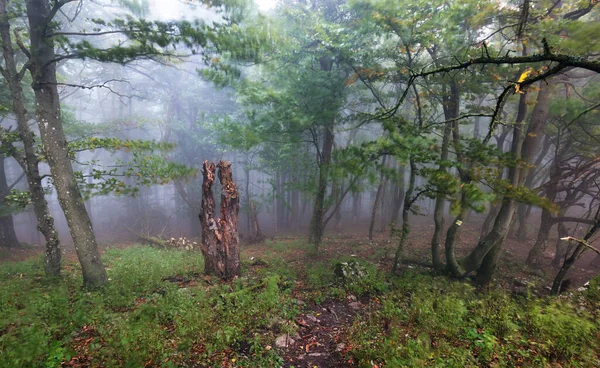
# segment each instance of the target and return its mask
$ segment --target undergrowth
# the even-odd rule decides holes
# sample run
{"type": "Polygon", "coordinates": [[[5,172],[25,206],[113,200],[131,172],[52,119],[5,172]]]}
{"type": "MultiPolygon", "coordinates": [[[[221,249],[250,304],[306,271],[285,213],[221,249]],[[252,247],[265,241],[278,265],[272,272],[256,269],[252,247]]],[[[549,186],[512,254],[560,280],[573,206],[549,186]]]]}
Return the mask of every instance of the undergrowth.
{"type": "Polygon", "coordinates": [[[351,257],[337,259],[315,258],[309,255],[310,248],[298,242],[271,242],[263,246],[258,264],[255,258],[242,257],[243,277],[228,283],[202,275],[203,263],[200,253],[142,247],[106,251],[103,257],[111,283],[104,290],[89,292],[81,289],[81,273],[76,263],[67,263],[59,280],[45,280],[41,259],[0,266],[0,367],[104,366],[109,367],[275,367],[286,366],[273,342],[280,333],[293,333],[298,327],[293,321],[303,306],[296,298],[312,306],[333,298],[342,303],[354,294],[363,304],[352,325],[345,326],[343,361],[362,367],[518,367],[600,367],[600,325],[598,313],[600,295],[598,279],[592,282],[588,291],[566,298],[516,297],[502,290],[479,291],[469,284],[415,270],[393,277],[370,262],[351,257]],[[364,277],[346,283],[334,275],[335,263],[355,261],[366,271],[364,277]]]}
{"type": "Polygon", "coordinates": [[[358,366],[371,366],[373,362],[390,367],[546,367],[556,363],[563,367],[600,367],[600,324],[591,310],[577,305],[570,299],[522,297],[517,298],[502,290],[479,292],[469,283],[452,281],[445,277],[410,272],[391,280],[390,291],[378,297],[379,306],[357,317],[349,332],[349,340],[352,348],[349,354],[358,366]]]}

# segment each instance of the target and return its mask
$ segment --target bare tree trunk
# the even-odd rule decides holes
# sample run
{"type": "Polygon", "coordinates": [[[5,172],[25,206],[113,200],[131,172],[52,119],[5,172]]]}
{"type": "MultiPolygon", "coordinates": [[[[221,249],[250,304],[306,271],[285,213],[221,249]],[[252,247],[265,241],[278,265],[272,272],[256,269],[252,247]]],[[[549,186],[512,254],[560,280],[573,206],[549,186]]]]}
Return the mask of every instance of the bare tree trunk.
{"type": "Polygon", "coordinates": [[[231,163],[226,161],[220,161],[217,166],[219,169],[219,178],[222,188],[220,212],[219,228],[222,238],[219,243],[220,247],[218,249],[221,257],[224,261],[225,268],[222,277],[229,280],[240,276],[240,257],[238,227],[239,203],[239,198],[237,188],[232,178],[231,163]]]}
{"type": "Polygon", "coordinates": [[[199,216],[202,230],[201,249],[203,254],[205,273],[211,275],[216,275],[221,276],[221,271],[218,264],[218,253],[217,249],[218,237],[218,227],[214,212],[215,208],[215,203],[213,191],[213,186],[215,179],[215,174],[216,168],[213,162],[204,161],[202,169],[203,180],[202,189],[202,196],[200,212],[199,216]]]}
{"type": "Polygon", "coordinates": [[[55,53],[53,41],[48,38],[47,25],[53,19],[48,19],[51,14],[50,3],[44,0],[26,0],[31,46],[31,64],[30,69],[33,81],[32,86],[34,91],[36,103],[36,113],[45,154],[53,176],[53,183],[56,188],[60,205],[65,215],[82,269],[84,286],[94,288],[105,285],[108,280],[104,266],[100,258],[91,222],[78,187],[71,163],[61,119],[60,99],[57,88],[55,53]]]}
{"type": "Polygon", "coordinates": [[[200,219],[202,230],[202,244],[201,248],[205,262],[205,273],[218,276],[226,280],[230,280],[240,275],[239,242],[238,228],[239,200],[237,188],[232,178],[231,163],[226,161],[220,161],[217,166],[219,170],[218,174],[222,189],[220,209],[220,219],[214,219],[215,202],[212,189],[215,179],[215,164],[204,160],[202,169],[203,181],[200,219]]]}
{"type": "Polygon", "coordinates": [[[15,55],[12,46],[9,23],[6,10],[6,0],[0,0],[0,32],[5,63],[5,69],[4,76],[9,86],[14,112],[16,118],[20,136],[24,147],[24,157],[15,151],[11,152],[26,173],[28,185],[28,189],[32,199],[38,229],[44,237],[46,242],[46,249],[44,266],[46,275],[52,277],[60,276],[60,263],[61,257],[59,237],[45,197],[38,165],[39,160],[35,151],[36,145],[33,132],[29,128],[26,108],[24,102],[23,93],[15,61],[15,55]]]}

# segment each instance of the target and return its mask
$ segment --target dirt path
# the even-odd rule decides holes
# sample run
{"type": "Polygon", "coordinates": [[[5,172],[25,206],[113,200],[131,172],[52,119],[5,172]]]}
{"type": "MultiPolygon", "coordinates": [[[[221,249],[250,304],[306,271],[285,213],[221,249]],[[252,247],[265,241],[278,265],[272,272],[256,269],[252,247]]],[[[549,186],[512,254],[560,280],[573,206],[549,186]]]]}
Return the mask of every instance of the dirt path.
{"type": "Polygon", "coordinates": [[[298,327],[297,335],[291,336],[283,335],[279,337],[277,343],[280,354],[284,359],[284,367],[307,368],[347,367],[352,366],[352,361],[346,358],[347,346],[344,342],[345,329],[352,325],[356,313],[365,306],[353,296],[349,296],[347,300],[328,300],[320,304],[310,302],[305,305],[304,311],[296,317],[295,322],[298,327]]]}

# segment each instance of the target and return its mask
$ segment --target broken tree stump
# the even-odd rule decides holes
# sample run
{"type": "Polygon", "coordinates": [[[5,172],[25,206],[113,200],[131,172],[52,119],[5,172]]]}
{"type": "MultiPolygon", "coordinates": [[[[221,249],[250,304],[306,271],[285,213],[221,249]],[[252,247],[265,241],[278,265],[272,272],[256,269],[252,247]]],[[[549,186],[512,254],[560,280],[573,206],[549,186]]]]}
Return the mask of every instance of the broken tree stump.
{"type": "Polygon", "coordinates": [[[240,274],[238,222],[239,206],[239,198],[236,186],[232,178],[231,163],[227,161],[220,161],[215,168],[214,162],[204,161],[202,171],[203,179],[201,209],[199,216],[202,230],[202,241],[201,248],[205,263],[205,273],[218,276],[229,281],[240,274]],[[218,175],[222,188],[221,196],[220,215],[219,219],[214,218],[215,203],[212,188],[215,178],[215,169],[219,168],[218,175]]]}

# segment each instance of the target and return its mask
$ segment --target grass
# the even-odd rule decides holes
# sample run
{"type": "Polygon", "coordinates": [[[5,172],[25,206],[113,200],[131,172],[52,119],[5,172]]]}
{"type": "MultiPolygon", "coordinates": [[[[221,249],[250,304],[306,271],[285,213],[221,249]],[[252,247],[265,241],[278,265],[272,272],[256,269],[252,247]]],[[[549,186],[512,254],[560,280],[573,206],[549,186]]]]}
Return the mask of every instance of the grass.
{"type": "Polygon", "coordinates": [[[333,273],[335,262],[357,260],[357,257],[309,258],[310,247],[296,241],[272,241],[260,247],[246,249],[242,260],[244,276],[229,284],[200,275],[204,264],[199,253],[143,247],[107,250],[103,257],[111,282],[105,290],[92,292],[80,290],[81,274],[77,263],[66,263],[62,279],[53,281],[44,279],[41,259],[0,265],[0,367],[104,366],[109,367],[214,367],[279,367],[284,365],[283,353],[272,347],[277,334],[295,331],[294,319],[303,307],[296,299],[302,299],[310,306],[331,299],[345,300],[349,293],[358,296],[366,306],[345,329],[345,361],[360,367],[384,366],[389,367],[542,367],[557,364],[564,367],[594,367],[600,365],[600,324],[598,317],[600,294],[596,280],[587,292],[578,294],[578,298],[553,298],[515,297],[502,290],[480,292],[465,282],[452,281],[446,277],[413,270],[395,278],[366,260],[358,260],[368,275],[355,282],[342,283],[333,273]],[[255,267],[248,254],[260,257],[266,265],[255,267]]]}

